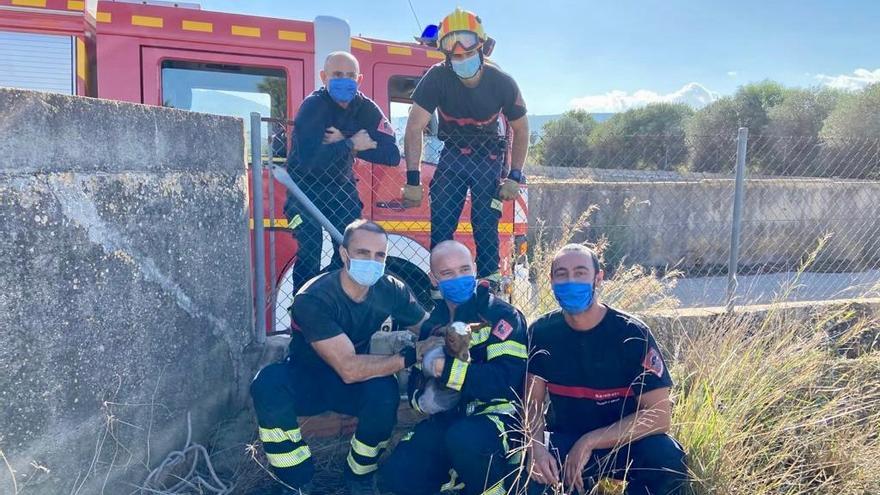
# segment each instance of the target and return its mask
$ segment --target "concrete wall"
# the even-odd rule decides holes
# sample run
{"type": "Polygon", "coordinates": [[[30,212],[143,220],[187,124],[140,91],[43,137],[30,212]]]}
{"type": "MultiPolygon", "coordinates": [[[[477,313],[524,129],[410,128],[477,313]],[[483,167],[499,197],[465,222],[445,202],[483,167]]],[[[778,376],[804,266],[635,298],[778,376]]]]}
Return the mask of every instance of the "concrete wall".
{"type": "MultiPolygon", "coordinates": [[[[0,89],[0,406],[0,448],[14,470],[20,493],[129,493],[170,450],[183,448],[186,412],[193,414],[194,440],[203,442],[225,415],[244,405],[251,370],[242,357],[253,331],[249,270],[248,220],[241,120],[124,103],[0,89]]],[[[13,493],[13,479],[0,462],[0,493],[13,493]]]]}
{"type": "MultiPolygon", "coordinates": [[[[607,235],[611,243],[611,258],[626,256],[629,262],[652,266],[678,265],[689,270],[726,266],[729,249],[734,186],[733,181],[716,179],[686,182],[598,182],[537,179],[529,184],[529,218],[533,243],[541,220],[545,221],[544,233],[550,239],[557,239],[564,234],[565,218],[575,219],[592,204],[599,207],[590,218],[587,229],[576,240],[607,235]]],[[[801,256],[813,249],[819,237],[829,232],[834,234],[820,256],[817,267],[836,268],[842,265],[854,270],[880,265],[880,243],[874,242],[880,233],[880,182],[829,180],[758,180],[747,180],[740,265],[745,267],[767,264],[796,265],[801,256]]]]}

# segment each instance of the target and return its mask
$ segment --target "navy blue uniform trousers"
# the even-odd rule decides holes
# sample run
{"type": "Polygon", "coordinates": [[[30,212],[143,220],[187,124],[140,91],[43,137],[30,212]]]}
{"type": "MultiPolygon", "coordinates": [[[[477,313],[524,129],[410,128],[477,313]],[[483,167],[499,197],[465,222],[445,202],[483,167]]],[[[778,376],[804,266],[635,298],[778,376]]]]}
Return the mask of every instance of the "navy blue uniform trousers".
{"type": "Polygon", "coordinates": [[[301,369],[286,360],[265,367],[257,374],[250,388],[258,421],[260,438],[273,472],[284,482],[294,487],[299,487],[310,481],[314,473],[314,462],[300,431],[297,417],[314,415],[330,411],[357,417],[358,422],[347,459],[347,474],[354,477],[371,475],[378,467],[378,458],[387,446],[396,422],[399,399],[398,382],[394,376],[376,378],[353,384],[345,384],[333,370],[320,371],[301,369]]]}
{"type": "Polygon", "coordinates": [[[443,241],[451,239],[457,229],[468,191],[471,195],[471,221],[476,249],[477,277],[486,277],[499,271],[499,237],[498,228],[503,202],[497,197],[504,154],[498,149],[501,145],[494,144],[490,147],[478,148],[460,148],[448,146],[444,148],[430,186],[431,228],[431,248],[443,241]]]}
{"type": "MultiPolygon", "coordinates": [[[[665,434],[657,434],[640,439],[616,450],[600,449],[594,451],[583,472],[584,486],[588,492],[601,478],[627,480],[626,495],[677,495],[686,493],[687,476],[686,456],[680,445],[671,437],[665,434]]],[[[581,436],[577,434],[551,433],[551,452],[558,461],[561,477],[563,464],[568,453],[581,436]]],[[[553,492],[542,485],[532,482],[528,491],[530,495],[553,492]]]]}
{"type": "MultiPolygon", "coordinates": [[[[342,234],[347,225],[361,216],[362,206],[354,181],[342,178],[325,181],[309,178],[297,180],[298,184],[314,204],[342,234]]],[[[303,284],[319,273],[322,256],[323,233],[321,225],[309,215],[305,213],[303,208],[297,200],[288,195],[285,207],[289,227],[295,234],[298,244],[297,259],[292,272],[292,279],[294,290],[298,290],[303,284]]],[[[328,271],[343,267],[338,251],[338,244],[334,241],[331,261],[327,268],[328,271]]]]}

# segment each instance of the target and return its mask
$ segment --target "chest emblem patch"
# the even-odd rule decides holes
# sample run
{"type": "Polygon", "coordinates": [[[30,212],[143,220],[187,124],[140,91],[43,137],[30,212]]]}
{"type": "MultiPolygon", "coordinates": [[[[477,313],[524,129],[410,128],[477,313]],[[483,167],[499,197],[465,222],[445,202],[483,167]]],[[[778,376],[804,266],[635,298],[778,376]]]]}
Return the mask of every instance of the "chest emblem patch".
{"type": "Polygon", "coordinates": [[[501,340],[505,340],[509,337],[513,330],[513,325],[502,319],[497,322],[491,333],[501,340]]]}

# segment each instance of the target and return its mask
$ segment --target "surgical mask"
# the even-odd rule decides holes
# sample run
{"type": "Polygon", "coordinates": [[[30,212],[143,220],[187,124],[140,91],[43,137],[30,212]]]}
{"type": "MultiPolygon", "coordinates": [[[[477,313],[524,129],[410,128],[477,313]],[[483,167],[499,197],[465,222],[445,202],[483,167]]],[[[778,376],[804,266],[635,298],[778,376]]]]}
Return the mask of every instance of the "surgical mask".
{"type": "Polygon", "coordinates": [[[474,275],[465,275],[451,279],[438,281],[438,286],[442,296],[446,300],[455,304],[462,304],[468,301],[473,294],[476,286],[476,279],[474,275]]]}
{"type": "Polygon", "coordinates": [[[564,312],[571,314],[578,314],[587,310],[590,306],[593,300],[594,288],[592,283],[582,282],[566,282],[553,284],[552,288],[555,298],[564,312]]]}
{"type": "Polygon", "coordinates": [[[339,103],[349,103],[356,95],[358,88],[358,83],[354,79],[346,78],[333,78],[328,81],[327,89],[332,99],[339,103]]]}
{"type": "Polygon", "coordinates": [[[347,270],[350,277],[359,285],[367,287],[374,285],[383,275],[385,270],[385,264],[374,260],[354,259],[350,258],[347,270]]]}
{"type": "Polygon", "coordinates": [[[468,58],[461,60],[451,60],[451,65],[454,72],[462,79],[469,79],[475,77],[480,68],[482,63],[479,53],[476,53],[468,58]]]}

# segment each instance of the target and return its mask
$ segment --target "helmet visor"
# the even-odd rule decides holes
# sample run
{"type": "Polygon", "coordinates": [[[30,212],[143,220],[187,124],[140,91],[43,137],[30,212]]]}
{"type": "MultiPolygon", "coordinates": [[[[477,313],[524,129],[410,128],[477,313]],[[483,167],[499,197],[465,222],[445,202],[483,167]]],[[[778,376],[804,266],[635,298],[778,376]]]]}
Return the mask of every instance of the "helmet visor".
{"type": "Polygon", "coordinates": [[[476,49],[481,45],[482,41],[476,33],[471,31],[457,31],[445,35],[440,41],[440,49],[447,53],[462,53],[472,51],[476,49]]]}

